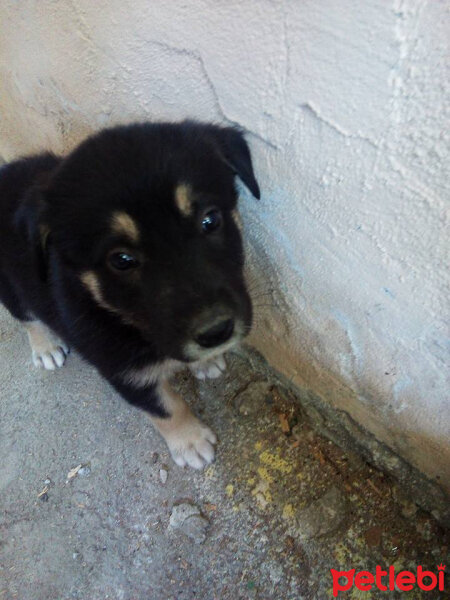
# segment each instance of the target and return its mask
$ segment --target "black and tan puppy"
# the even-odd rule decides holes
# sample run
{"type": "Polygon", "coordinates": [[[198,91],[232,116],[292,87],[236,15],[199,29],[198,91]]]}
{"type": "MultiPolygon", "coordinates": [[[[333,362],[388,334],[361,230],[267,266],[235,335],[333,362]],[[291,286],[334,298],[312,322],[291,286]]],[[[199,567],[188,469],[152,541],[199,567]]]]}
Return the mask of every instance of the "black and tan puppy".
{"type": "Polygon", "coordinates": [[[62,365],[71,345],[105,377],[128,402],[147,411],[165,439],[177,464],[201,468],[214,458],[215,434],[194,416],[183,399],[171,391],[166,378],[180,366],[189,365],[199,377],[216,376],[225,368],[222,354],[245,336],[251,326],[252,310],[243,277],[243,252],[236,205],[235,174],[259,198],[259,188],[254,176],[248,147],[240,131],[192,122],[176,124],[138,124],[108,129],[86,140],[65,159],[47,154],[15,161],[0,169],[0,300],[27,328],[34,364],[51,370],[62,365]]]}

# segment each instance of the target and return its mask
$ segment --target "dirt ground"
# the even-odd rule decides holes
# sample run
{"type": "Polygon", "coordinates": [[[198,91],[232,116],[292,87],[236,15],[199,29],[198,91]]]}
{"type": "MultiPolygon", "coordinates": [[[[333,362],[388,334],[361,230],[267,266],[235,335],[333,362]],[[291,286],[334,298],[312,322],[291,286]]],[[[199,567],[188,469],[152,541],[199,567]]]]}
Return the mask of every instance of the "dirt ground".
{"type": "MultiPolygon", "coordinates": [[[[42,372],[33,368],[25,334],[4,310],[0,311],[0,600],[241,600],[325,600],[333,597],[331,569],[375,571],[376,565],[415,572],[419,564],[437,574],[437,565],[448,560],[449,535],[389,478],[353,454],[344,451],[312,429],[299,402],[274,379],[268,380],[255,371],[246,352],[228,356],[228,371],[222,379],[203,383],[182,372],[176,382],[181,391],[219,438],[216,462],[204,472],[182,469],[172,463],[164,444],[144,414],[124,403],[93,369],[72,352],[65,366],[56,372],[42,372]]],[[[353,587],[338,598],[375,598],[436,599],[448,597],[446,591],[361,591],[353,587]]]]}

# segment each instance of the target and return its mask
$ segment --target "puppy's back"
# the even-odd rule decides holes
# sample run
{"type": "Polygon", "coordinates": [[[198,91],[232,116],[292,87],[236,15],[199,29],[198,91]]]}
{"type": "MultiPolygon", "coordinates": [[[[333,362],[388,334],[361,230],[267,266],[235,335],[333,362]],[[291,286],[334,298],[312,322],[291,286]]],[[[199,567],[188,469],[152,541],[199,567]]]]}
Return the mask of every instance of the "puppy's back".
{"type": "Polygon", "coordinates": [[[11,220],[20,203],[24,198],[28,190],[34,185],[44,181],[50,172],[51,173],[61,160],[52,154],[43,154],[19,159],[1,166],[0,169],[0,233],[7,232],[11,225],[11,220]]]}
{"type": "Polygon", "coordinates": [[[26,224],[27,214],[33,210],[33,203],[32,190],[35,185],[43,184],[51,172],[56,168],[60,159],[50,154],[43,154],[20,159],[3,165],[0,169],[0,275],[3,279],[7,278],[10,282],[31,277],[31,250],[27,237],[26,224]]]}

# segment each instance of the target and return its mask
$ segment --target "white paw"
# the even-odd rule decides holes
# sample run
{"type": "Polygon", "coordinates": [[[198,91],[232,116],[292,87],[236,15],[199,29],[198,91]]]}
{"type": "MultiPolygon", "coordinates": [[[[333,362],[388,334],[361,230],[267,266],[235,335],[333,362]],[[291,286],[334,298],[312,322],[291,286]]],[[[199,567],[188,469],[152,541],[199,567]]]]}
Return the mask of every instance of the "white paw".
{"type": "Polygon", "coordinates": [[[203,380],[208,379],[214,379],[220,377],[226,369],[226,362],[224,357],[225,356],[221,355],[209,360],[202,363],[199,363],[192,367],[192,371],[194,375],[197,379],[203,380]]]}
{"type": "Polygon", "coordinates": [[[70,349],[65,344],[61,343],[59,345],[49,346],[44,350],[37,351],[33,349],[32,352],[32,359],[33,363],[36,367],[43,368],[47,370],[55,370],[55,369],[63,366],[67,355],[70,349]]]}
{"type": "Polygon", "coordinates": [[[43,368],[47,370],[53,370],[64,365],[66,357],[69,352],[68,346],[53,333],[49,328],[39,321],[33,321],[26,324],[26,327],[32,351],[32,359],[33,363],[36,367],[43,368]]]}
{"type": "Polygon", "coordinates": [[[166,440],[173,459],[177,465],[183,467],[187,465],[196,469],[202,469],[213,461],[215,454],[214,444],[216,444],[217,440],[216,436],[212,430],[194,417],[190,417],[188,421],[174,431],[170,438],[166,440]]]}

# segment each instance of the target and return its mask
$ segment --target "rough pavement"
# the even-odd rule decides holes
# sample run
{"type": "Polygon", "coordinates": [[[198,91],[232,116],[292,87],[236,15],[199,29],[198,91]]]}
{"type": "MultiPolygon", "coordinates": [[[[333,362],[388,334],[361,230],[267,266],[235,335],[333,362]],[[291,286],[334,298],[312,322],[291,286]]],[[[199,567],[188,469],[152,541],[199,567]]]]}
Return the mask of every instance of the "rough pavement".
{"type": "MultiPolygon", "coordinates": [[[[229,369],[222,379],[200,383],[184,372],[178,378],[178,385],[195,409],[216,432],[220,440],[216,462],[204,472],[181,469],[172,463],[165,446],[144,414],[123,402],[93,369],[72,352],[65,366],[56,372],[44,372],[33,368],[25,332],[0,308],[0,600],[194,600],[235,600],[253,598],[268,600],[332,599],[330,568],[374,571],[376,564],[414,570],[420,563],[436,572],[436,565],[448,557],[449,537],[430,516],[419,509],[390,478],[316,433],[307,421],[299,403],[277,382],[264,379],[245,352],[228,357],[229,369]]],[[[343,598],[445,598],[437,592],[361,592],[354,588],[339,595],[343,598]]]]}

